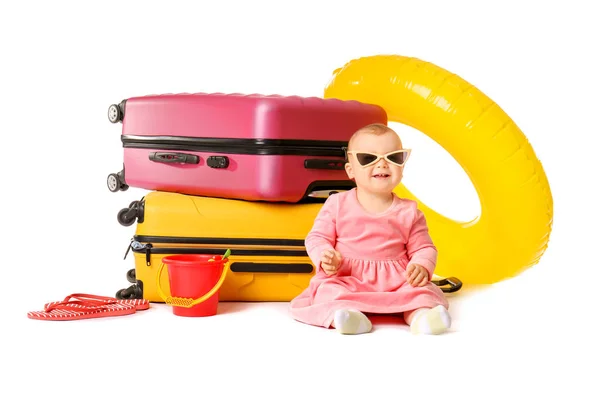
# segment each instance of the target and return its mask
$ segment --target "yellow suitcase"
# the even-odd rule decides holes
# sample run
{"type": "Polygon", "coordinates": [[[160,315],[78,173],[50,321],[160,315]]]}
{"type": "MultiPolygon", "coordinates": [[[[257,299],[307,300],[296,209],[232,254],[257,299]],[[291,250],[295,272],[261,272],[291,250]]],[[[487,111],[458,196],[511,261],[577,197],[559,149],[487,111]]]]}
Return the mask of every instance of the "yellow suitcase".
{"type": "MultiPolygon", "coordinates": [[[[314,273],[314,267],[305,250],[304,239],[310,229],[322,203],[309,203],[297,204],[254,202],[204,197],[154,191],[149,193],[139,202],[132,202],[130,207],[119,211],[119,222],[124,225],[132,224],[137,220],[136,231],[129,246],[135,258],[135,270],[128,273],[128,279],[137,285],[132,291],[153,302],[163,302],[156,289],[156,276],[163,257],[174,254],[222,254],[228,249],[232,250],[229,258],[230,270],[219,292],[219,301],[289,301],[305,289],[314,273]]],[[[170,293],[167,270],[162,271],[161,282],[164,291],[170,293]]],[[[118,291],[117,296],[126,298],[132,293],[131,289],[118,291]]]]}
{"type": "MultiPolygon", "coordinates": [[[[315,269],[305,250],[304,241],[322,205],[322,200],[303,204],[255,202],[186,195],[175,193],[154,191],[149,193],[140,201],[133,201],[129,207],[121,210],[118,215],[119,222],[127,227],[137,221],[136,230],[128,250],[133,252],[136,267],[128,272],[127,277],[133,286],[117,291],[117,298],[144,298],[154,302],[164,302],[157,290],[156,279],[163,256],[177,254],[222,254],[228,249],[232,250],[229,259],[230,269],[219,292],[219,301],[290,301],[307,287],[315,269]]],[[[462,285],[457,278],[447,278],[434,281],[446,292],[456,292],[462,285]]],[[[162,289],[170,295],[167,269],[163,268],[161,279],[162,289]]]]}

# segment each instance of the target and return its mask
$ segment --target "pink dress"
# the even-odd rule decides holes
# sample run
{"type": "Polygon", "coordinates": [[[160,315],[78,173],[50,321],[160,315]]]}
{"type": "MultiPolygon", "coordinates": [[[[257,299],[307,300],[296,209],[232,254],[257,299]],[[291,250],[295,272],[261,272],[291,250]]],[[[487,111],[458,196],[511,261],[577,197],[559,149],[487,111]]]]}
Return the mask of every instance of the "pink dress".
{"type": "Polygon", "coordinates": [[[305,240],[307,251],[317,270],[308,287],[290,303],[290,315],[298,321],[317,326],[330,327],[335,311],[339,309],[355,309],[365,313],[399,313],[421,308],[432,308],[438,305],[448,308],[448,303],[440,288],[430,282],[422,287],[414,287],[407,283],[404,273],[408,264],[412,262],[420,264],[429,271],[429,281],[434,273],[437,257],[437,250],[429,235],[426,220],[414,201],[395,196],[392,204],[384,213],[372,214],[363,209],[358,200],[356,189],[329,196],[316,218],[314,225],[305,240]],[[343,259],[337,274],[328,277],[320,267],[320,259],[322,251],[334,248],[342,254],[343,259]]]}

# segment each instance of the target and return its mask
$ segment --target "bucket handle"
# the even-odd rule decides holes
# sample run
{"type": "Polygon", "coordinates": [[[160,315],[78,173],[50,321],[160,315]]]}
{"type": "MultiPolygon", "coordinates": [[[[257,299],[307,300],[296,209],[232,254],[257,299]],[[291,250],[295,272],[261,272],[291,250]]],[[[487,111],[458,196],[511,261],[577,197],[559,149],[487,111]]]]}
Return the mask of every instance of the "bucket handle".
{"type": "Polygon", "coordinates": [[[224,257],[223,262],[224,266],[219,280],[213,288],[207,293],[203,296],[196,299],[188,298],[167,296],[163,291],[160,284],[161,274],[164,267],[162,260],[159,268],[157,278],[157,290],[160,297],[168,304],[174,306],[180,307],[189,308],[205,301],[213,296],[219,289],[222,285],[229,269],[228,259],[224,257]]]}

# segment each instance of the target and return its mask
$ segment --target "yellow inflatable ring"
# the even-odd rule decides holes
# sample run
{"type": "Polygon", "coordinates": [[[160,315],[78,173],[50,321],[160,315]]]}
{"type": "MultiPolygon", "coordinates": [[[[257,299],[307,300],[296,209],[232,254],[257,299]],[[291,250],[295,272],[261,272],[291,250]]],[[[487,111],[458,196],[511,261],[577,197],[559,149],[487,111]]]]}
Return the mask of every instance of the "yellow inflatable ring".
{"type": "Polygon", "coordinates": [[[466,172],[478,193],[481,205],[481,216],[469,222],[458,222],[443,216],[422,203],[401,184],[395,189],[399,196],[416,200],[426,217],[432,237],[439,251],[436,274],[444,277],[455,276],[466,284],[491,284],[517,275],[525,269],[538,263],[547,248],[553,220],[553,201],[548,181],[542,166],[524,134],[504,111],[481,91],[458,76],[433,64],[415,58],[390,55],[380,55],[355,59],[336,70],[324,93],[324,97],[359,101],[378,105],[386,110],[389,122],[399,122],[421,131],[447,150],[466,172]]]}

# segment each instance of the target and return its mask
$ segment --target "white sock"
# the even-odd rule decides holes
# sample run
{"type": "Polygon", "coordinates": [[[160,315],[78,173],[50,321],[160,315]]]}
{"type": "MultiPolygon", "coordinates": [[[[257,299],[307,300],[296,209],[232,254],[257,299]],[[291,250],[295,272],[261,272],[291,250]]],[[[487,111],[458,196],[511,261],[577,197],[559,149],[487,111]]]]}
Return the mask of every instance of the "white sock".
{"type": "Polygon", "coordinates": [[[434,308],[419,312],[413,319],[410,326],[412,334],[424,334],[435,335],[443,333],[451,327],[451,319],[449,314],[445,307],[439,305],[434,308]]]}
{"type": "Polygon", "coordinates": [[[371,332],[372,325],[369,319],[361,311],[346,309],[340,309],[335,312],[334,317],[334,325],[338,332],[342,334],[359,334],[371,332]]]}

